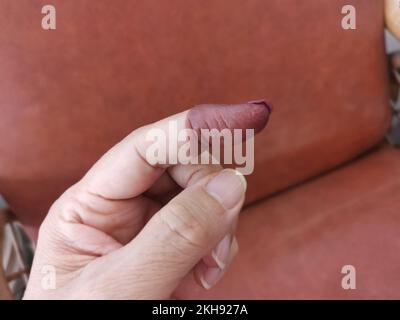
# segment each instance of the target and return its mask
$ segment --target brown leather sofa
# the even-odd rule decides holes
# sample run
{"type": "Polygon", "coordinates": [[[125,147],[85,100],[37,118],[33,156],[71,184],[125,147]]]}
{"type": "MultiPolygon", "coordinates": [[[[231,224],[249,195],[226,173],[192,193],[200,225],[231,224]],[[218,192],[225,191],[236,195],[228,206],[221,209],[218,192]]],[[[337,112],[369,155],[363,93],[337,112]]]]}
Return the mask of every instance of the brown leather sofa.
{"type": "Polygon", "coordinates": [[[249,178],[247,207],[242,214],[238,234],[240,253],[228,274],[214,290],[191,292],[192,298],[400,298],[400,152],[383,142],[391,120],[388,92],[388,75],[383,36],[383,1],[351,0],[357,11],[357,30],[341,29],[341,8],[349,2],[342,0],[205,0],[145,0],[90,1],[86,0],[52,1],[57,10],[57,30],[45,31],[40,28],[41,8],[47,1],[1,0],[0,8],[0,191],[33,236],[52,202],[69,186],[79,179],[101,154],[135,128],[200,103],[230,103],[265,98],[273,103],[274,111],[267,129],[255,139],[256,170],[249,178]],[[357,290],[344,290],[341,285],[343,265],[353,265],[357,272],[357,290]]]}

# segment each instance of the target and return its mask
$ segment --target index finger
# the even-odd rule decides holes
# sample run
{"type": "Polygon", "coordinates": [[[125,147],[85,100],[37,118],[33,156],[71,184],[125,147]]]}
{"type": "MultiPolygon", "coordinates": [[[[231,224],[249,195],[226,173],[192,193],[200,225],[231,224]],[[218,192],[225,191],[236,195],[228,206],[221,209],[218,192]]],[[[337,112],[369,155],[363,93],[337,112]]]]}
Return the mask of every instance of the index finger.
{"type": "Polygon", "coordinates": [[[132,198],[141,194],[150,188],[153,184],[169,166],[179,164],[177,153],[182,142],[178,138],[178,134],[181,130],[192,129],[198,132],[202,129],[215,129],[219,130],[228,129],[253,129],[257,133],[265,127],[272,108],[264,101],[254,101],[249,103],[230,105],[219,105],[215,104],[201,105],[151,124],[137,129],[108,151],[89,171],[81,181],[87,190],[102,197],[115,200],[132,198]],[[165,133],[165,139],[158,142],[159,151],[165,154],[165,161],[158,161],[150,160],[146,153],[154,142],[148,140],[148,136],[153,132],[161,132],[165,133]],[[174,128],[171,132],[171,122],[174,128]]]}

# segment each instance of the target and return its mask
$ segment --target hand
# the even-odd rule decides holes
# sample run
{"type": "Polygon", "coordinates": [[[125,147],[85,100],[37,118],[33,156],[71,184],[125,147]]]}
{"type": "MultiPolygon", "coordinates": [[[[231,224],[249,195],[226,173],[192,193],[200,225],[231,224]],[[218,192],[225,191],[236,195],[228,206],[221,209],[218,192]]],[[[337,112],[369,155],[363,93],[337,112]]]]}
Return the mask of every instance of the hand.
{"type": "Polygon", "coordinates": [[[400,12],[399,1],[397,0],[385,0],[385,20],[387,28],[398,38],[396,39],[400,39],[400,24],[399,26],[400,18],[400,12]]]}
{"type": "MultiPolygon", "coordinates": [[[[40,229],[37,248],[25,298],[30,299],[152,299],[185,298],[185,292],[199,286],[211,288],[222,276],[239,249],[234,235],[239,213],[243,205],[246,186],[245,178],[229,168],[224,170],[218,165],[150,165],[146,158],[146,133],[153,128],[166,129],[169,121],[176,121],[179,128],[185,128],[188,123],[198,123],[199,113],[198,109],[191,118],[187,111],[153,124],[136,130],[106,153],[81,180],[69,189],[54,203],[40,229]],[[55,288],[49,290],[43,286],[43,279],[46,275],[41,272],[49,266],[55,270],[55,288]]],[[[248,126],[254,123],[260,124],[260,116],[264,116],[264,127],[270,111],[259,103],[252,106],[254,120],[244,120],[248,126]]],[[[229,114],[233,107],[226,107],[218,115],[224,118],[226,127],[239,121],[240,113],[229,114]]],[[[216,117],[209,111],[204,116],[216,117]]]]}

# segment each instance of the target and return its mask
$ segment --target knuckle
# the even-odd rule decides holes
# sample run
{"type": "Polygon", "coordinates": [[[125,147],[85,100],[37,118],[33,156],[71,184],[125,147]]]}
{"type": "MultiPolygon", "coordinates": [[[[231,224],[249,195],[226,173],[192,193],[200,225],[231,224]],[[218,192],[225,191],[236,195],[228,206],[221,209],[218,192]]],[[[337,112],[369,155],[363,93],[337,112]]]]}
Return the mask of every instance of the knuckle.
{"type": "Polygon", "coordinates": [[[50,234],[54,236],[60,228],[60,225],[65,225],[64,222],[76,222],[78,219],[78,209],[79,203],[73,195],[75,193],[68,189],[53,203],[49,210],[49,213],[41,224],[38,233],[38,238],[44,238],[50,234]]]}
{"type": "Polygon", "coordinates": [[[75,186],[72,186],[55,202],[50,210],[60,218],[63,222],[81,223],[85,212],[91,212],[90,199],[91,195],[86,192],[75,186]]]}
{"type": "Polygon", "coordinates": [[[82,205],[78,198],[71,194],[67,193],[66,193],[54,204],[54,208],[57,215],[58,214],[62,221],[69,222],[78,222],[79,220],[79,214],[82,210],[82,205]]]}
{"type": "Polygon", "coordinates": [[[197,216],[195,210],[191,207],[180,202],[175,201],[170,203],[168,207],[160,212],[160,218],[162,222],[168,229],[171,235],[181,239],[187,246],[204,249],[207,245],[207,240],[210,236],[206,226],[200,220],[197,216]]]}

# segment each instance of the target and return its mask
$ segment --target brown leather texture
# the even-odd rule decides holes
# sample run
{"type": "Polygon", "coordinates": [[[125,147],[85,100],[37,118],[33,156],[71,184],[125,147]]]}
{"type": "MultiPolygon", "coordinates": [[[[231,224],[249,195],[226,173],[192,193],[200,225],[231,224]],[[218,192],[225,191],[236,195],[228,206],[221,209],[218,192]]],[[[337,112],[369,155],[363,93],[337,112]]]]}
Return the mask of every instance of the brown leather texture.
{"type": "Polygon", "coordinates": [[[269,126],[256,140],[256,171],[249,179],[249,203],[316,175],[355,157],[381,140],[390,122],[390,114],[387,102],[387,74],[383,40],[383,1],[352,0],[357,10],[357,30],[342,30],[341,25],[341,8],[349,1],[341,0],[247,0],[168,0],[115,0],[87,0],[51,1],[57,10],[57,30],[45,31],[41,29],[41,8],[48,1],[30,0],[1,0],[0,6],[0,190],[25,224],[38,224],[52,202],[69,186],[82,176],[101,154],[135,128],[200,103],[230,103],[265,98],[275,106],[269,126]]]}
{"type": "Polygon", "coordinates": [[[192,294],[194,298],[259,299],[286,299],[290,298],[307,299],[400,299],[400,275],[399,271],[400,259],[400,244],[399,240],[400,221],[398,196],[400,192],[400,151],[389,146],[384,146],[352,163],[319,178],[282,193],[246,210],[242,215],[239,226],[238,239],[240,246],[239,254],[229,271],[215,288],[207,293],[201,290],[192,294]],[[353,265],[356,271],[356,290],[342,290],[341,281],[345,275],[340,272],[345,265],[353,265]]]}

